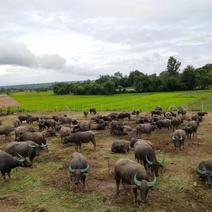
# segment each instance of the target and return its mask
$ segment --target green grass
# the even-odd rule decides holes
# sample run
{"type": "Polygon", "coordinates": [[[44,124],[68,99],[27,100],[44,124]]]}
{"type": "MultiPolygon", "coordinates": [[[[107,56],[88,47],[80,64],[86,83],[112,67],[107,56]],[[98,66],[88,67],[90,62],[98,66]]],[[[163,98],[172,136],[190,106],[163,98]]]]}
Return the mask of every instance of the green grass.
{"type": "Polygon", "coordinates": [[[202,110],[212,111],[212,90],[208,90],[204,91],[195,91],[173,92],[144,93],[142,94],[123,94],[111,95],[107,96],[101,95],[96,96],[92,95],[81,96],[77,95],[73,95],[57,96],[50,92],[24,92],[12,93],[11,96],[22,104],[21,108],[25,110],[36,111],[61,110],[65,110],[80,111],[87,110],[92,107],[94,107],[99,111],[119,111],[124,110],[129,111],[135,109],[140,109],[144,111],[152,110],[155,106],[159,105],[166,109],[172,106],[187,106],[189,110],[202,110]]]}

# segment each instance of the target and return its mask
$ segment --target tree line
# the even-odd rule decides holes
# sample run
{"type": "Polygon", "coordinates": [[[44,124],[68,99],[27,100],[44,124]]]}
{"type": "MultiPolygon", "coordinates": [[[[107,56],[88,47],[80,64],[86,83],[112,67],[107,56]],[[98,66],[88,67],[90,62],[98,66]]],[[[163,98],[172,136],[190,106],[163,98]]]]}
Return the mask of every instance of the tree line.
{"type": "Polygon", "coordinates": [[[208,64],[204,66],[199,68],[195,68],[191,65],[189,65],[181,71],[180,68],[181,64],[175,57],[169,57],[166,70],[162,72],[158,75],[154,74],[149,75],[142,72],[138,70],[133,71],[128,75],[124,75],[118,71],[113,75],[106,75],[100,76],[98,80],[93,81],[89,80],[81,82],[63,83],[57,83],[52,86],[53,90],[55,94],[60,95],[70,94],[85,95],[106,95],[118,93],[141,92],[173,91],[190,90],[200,90],[209,89],[212,85],[212,64],[208,64]]]}

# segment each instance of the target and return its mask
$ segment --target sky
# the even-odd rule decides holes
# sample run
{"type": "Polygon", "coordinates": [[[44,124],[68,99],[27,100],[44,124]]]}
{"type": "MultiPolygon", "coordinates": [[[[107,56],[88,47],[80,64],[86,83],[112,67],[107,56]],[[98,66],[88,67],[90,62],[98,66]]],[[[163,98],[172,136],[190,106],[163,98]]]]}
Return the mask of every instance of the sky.
{"type": "Polygon", "coordinates": [[[212,62],[212,0],[110,0],[14,0],[0,0],[0,86],[33,83],[95,79],[104,74],[112,74],[118,71],[127,74],[134,70],[139,70],[147,74],[159,73],[165,70],[169,56],[173,56],[182,62],[181,69],[191,64],[196,68],[212,62]]]}

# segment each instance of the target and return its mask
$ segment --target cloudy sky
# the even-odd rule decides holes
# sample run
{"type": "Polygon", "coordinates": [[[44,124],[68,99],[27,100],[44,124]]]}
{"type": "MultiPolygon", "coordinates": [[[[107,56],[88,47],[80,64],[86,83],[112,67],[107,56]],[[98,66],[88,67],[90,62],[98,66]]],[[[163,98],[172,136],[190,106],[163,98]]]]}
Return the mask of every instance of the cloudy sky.
{"type": "Polygon", "coordinates": [[[0,0],[0,85],[5,85],[59,81],[65,81],[91,79],[95,79],[101,74],[111,74],[118,71],[127,74],[131,71],[137,69],[147,73],[159,73],[164,70],[169,56],[174,56],[182,62],[182,68],[189,64],[193,64],[196,67],[212,62],[212,0],[206,0],[87,0],[0,0]]]}

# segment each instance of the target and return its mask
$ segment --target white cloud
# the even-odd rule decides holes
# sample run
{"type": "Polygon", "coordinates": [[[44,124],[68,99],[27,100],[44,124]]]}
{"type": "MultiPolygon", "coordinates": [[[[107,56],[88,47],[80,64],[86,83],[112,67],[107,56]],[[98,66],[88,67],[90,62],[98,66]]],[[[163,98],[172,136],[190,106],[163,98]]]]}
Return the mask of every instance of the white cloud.
{"type": "Polygon", "coordinates": [[[92,79],[101,74],[112,73],[118,71],[125,73],[135,69],[139,69],[146,73],[160,72],[164,70],[169,56],[173,55],[182,61],[183,67],[189,64],[196,66],[200,66],[212,62],[212,21],[212,15],[211,11],[212,5],[212,1],[208,0],[179,0],[175,1],[165,0],[115,0],[117,1],[109,0],[94,0],[90,1],[84,0],[62,0],[58,1],[46,0],[19,0],[15,1],[11,0],[6,1],[0,0],[0,27],[0,72],[1,77],[0,83],[9,83],[32,82],[64,80],[79,80],[88,78],[92,79]],[[12,75],[15,70],[19,74],[18,78],[12,75]],[[20,72],[21,67],[25,67],[24,72],[20,72]],[[41,71],[43,78],[39,77],[41,71]]]}

